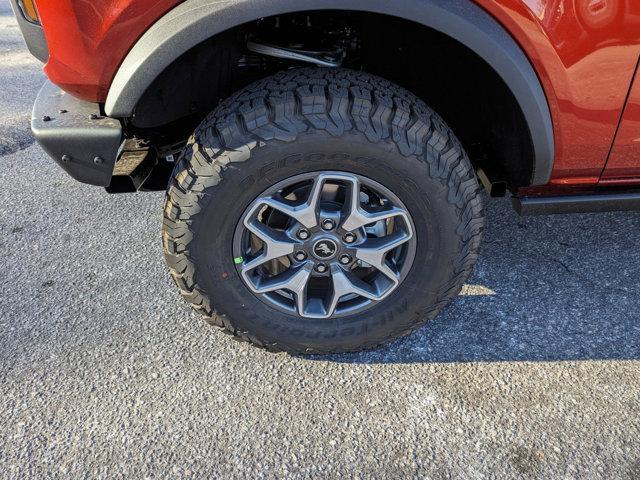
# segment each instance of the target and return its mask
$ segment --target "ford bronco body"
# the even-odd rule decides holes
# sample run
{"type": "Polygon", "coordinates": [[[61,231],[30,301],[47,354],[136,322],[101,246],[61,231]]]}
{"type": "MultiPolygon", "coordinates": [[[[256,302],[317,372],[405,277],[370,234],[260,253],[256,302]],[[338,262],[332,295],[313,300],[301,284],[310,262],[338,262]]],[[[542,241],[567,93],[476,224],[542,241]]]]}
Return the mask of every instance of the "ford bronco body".
{"type": "Polygon", "coordinates": [[[370,348],[407,333],[436,316],[459,292],[477,259],[483,226],[482,187],[492,196],[511,195],[518,213],[529,214],[640,209],[640,79],[636,79],[640,49],[640,2],[628,0],[268,0],[11,0],[29,50],[42,61],[48,78],[33,107],[32,129],[38,142],[59,165],[77,180],[118,192],[166,190],[162,239],[167,262],[182,296],[212,324],[266,349],[299,353],[330,353],[370,348]]]}

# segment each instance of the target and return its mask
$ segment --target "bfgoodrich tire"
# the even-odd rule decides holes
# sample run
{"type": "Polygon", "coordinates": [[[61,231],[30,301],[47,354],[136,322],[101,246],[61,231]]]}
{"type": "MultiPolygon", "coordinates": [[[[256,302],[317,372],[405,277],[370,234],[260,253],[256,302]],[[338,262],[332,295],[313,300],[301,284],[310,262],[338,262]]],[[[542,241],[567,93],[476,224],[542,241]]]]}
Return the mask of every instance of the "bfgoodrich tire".
{"type": "Polygon", "coordinates": [[[184,298],[211,323],[240,338],[270,350],[297,353],[328,353],[354,351],[373,347],[410,332],[438,314],[457,295],[476,261],[483,224],[483,214],[477,179],[463,148],[443,121],[419,99],[402,88],[366,73],[311,68],[286,71],[252,85],[225,101],[201,123],[187,145],[168,188],[164,213],[163,246],[170,271],[184,298]],[[381,273],[374,268],[365,246],[378,245],[401,236],[406,243],[382,259],[381,273]],[[276,274],[261,266],[245,274],[251,259],[246,257],[271,254],[290,243],[295,244],[277,262],[276,274]],[[294,285],[291,275],[281,270],[298,273],[314,285],[261,293],[276,275],[285,276],[289,285],[294,285]],[[304,198],[320,182],[334,193],[328,201],[324,190],[313,208],[318,220],[303,218],[300,210],[312,201],[304,198]],[[399,216],[372,224],[344,222],[349,211],[357,211],[376,220],[386,211],[399,216]],[[344,280],[346,271],[357,293],[338,298],[337,274],[344,280]],[[278,241],[264,243],[251,232],[264,232],[278,241]],[[320,268],[322,250],[337,255],[320,268]],[[285,195],[309,187],[300,198],[285,195]],[[328,285],[328,300],[324,300],[325,291],[316,285],[328,285]],[[312,291],[321,291],[320,299],[311,299],[312,291]],[[277,217],[281,230],[268,223],[277,217]],[[373,277],[373,287],[363,284],[373,277]],[[325,213],[336,222],[321,218],[325,213]],[[362,254],[354,247],[361,242],[362,254]],[[308,303],[296,300],[308,296],[308,303]]]}

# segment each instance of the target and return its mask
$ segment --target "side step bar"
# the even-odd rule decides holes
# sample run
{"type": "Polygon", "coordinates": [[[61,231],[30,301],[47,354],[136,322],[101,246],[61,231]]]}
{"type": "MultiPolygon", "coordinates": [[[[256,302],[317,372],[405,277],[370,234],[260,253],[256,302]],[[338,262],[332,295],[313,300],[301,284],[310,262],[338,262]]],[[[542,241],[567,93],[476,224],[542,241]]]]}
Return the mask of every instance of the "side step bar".
{"type": "Polygon", "coordinates": [[[522,216],[579,213],[609,212],[618,211],[640,211],[640,192],[635,193],[610,193],[564,196],[546,197],[512,197],[512,204],[517,213],[522,216]]]}

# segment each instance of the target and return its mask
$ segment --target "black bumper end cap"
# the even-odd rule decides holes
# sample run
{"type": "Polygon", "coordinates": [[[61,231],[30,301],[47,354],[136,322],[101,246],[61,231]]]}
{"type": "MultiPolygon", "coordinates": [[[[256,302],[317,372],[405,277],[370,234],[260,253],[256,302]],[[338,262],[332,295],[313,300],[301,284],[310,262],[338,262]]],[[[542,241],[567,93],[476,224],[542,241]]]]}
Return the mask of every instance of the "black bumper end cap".
{"type": "Polygon", "coordinates": [[[67,173],[80,182],[104,187],[109,185],[119,149],[122,143],[122,126],[118,120],[102,116],[98,104],[82,101],[65,92],[48,80],[40,90],[33,109],[31,127],[36,140],[41,146],[67,173]]]}

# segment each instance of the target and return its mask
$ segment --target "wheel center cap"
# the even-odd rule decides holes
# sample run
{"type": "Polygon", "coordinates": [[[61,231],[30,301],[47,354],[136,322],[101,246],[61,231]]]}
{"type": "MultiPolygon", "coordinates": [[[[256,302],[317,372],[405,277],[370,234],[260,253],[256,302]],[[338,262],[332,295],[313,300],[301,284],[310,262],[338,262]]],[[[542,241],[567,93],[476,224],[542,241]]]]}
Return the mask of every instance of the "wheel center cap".
{"type": "Polygon", "coordinates": [[[314,256],[320,259],[324,260],[332,258],[336,253],[338,249],[337,243],[332,240],[328,239],[322,239],[313,244],[313,252],[314,256]]]}

